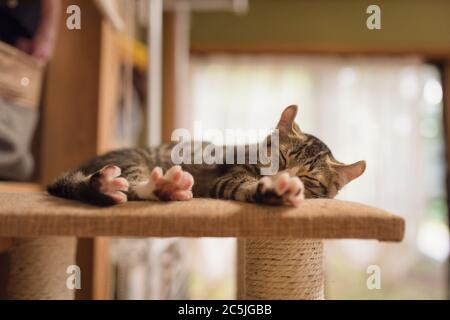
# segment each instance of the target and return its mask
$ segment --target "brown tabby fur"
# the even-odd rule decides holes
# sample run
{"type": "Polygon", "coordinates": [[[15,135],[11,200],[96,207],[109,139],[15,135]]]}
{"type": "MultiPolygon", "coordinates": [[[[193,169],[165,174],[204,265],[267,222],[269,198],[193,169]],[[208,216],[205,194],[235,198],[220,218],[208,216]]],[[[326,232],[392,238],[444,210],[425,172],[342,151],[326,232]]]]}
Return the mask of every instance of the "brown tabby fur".
{"type": "MultiPolygon", "coordinates": [[[[329,148],[320,140],[312,135],[300,132],[299,126],[293,122],[297,112],[297,106],[289,106],[282,114],[278,127],[280,135],[279,150],[279,171],[287,170],[291,176],[299,176],[305,187],[305,198],[333,198],[345,184],[362,174],[365,168],[365,163],[361,161],[351,165],[345,165],[335,160],[329,148]]],[[[133,189],[133,185],[148,178],[152,169],[158,165],[165,171],[174,165],[171,160],[171,150],[175,144],[166,144],[155,148],[135,148],[112,151],[91,160],[72,171],[63,175],[48,187],[48,192],[56,196],[72,199],[103,206],[115,204],[111,198],[97,191],[95,184],[95,178],[101,168],[108,165],[115,165],[121,168],[122,174],[129,182],[128,200],[139,200],[133,189]]],[[[215,165],[194,164],[190,165],[182,165],[182,169],[192,174],[195,182],[193,192],[194,197],[207,197],[273,204],[273,201],[267,201],[269,197],[273,198],[275,194],[265,194],[258,188],[260,176],[260,164],[219,164],[215,165]]]]}

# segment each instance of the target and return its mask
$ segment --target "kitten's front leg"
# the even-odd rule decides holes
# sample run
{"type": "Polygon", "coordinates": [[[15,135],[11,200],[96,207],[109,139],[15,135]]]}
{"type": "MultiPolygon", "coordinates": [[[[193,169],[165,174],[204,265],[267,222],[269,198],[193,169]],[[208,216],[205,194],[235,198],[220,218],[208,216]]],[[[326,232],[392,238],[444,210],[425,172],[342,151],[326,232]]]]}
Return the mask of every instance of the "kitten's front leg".
{"type": "Polygon", "coordinates": [[[260,178],[243,167],[236,167],[231,170],[225,175],[218,178],[215,183],[211,193],[213,197],[227,199],[269,204],[272,205],[289,205],[298,206],[304,198],[304,187],[302,181],[296,176],[291,177],[288,172],[281,172],[272,176],[265,176],[260,178]]]}
{"type": "Polygon", "coordinates": [[[285,171],[272,176],[265,176],[260,179],[257,185],[254,197],[255,201],[258,202],[274,205],[289,205],[298,206],[304,199],[304,186],[301,180],[296,176],[292,176],[287,172],[285,171]]]}
{"type": "Polygon", "coordinates": [[[163,170],[159,167],[155,167],[152,171],[148,181],[141,182],[131,186],[131,191],[135,194],[138,199],[145,200],[177,201],[183,201],[191,199],[193,196],[192,191],[192,187],[194,183],[194,180],[191,174],[185,171],[184,172],[180,166],[174,166],[168,170],[164,175],[163,170]]]}

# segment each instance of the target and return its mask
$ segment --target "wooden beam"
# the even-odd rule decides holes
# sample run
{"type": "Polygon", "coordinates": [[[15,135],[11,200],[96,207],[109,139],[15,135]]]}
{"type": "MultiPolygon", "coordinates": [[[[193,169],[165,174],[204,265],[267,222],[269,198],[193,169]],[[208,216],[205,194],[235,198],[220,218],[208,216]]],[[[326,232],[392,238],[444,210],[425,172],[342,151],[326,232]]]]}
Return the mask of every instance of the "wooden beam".
{"type": "MultiPolygon", "coordinates": [[[[80,6],[82,13],[82,30],[60,29],[55,55],[48,68],[47,81],[44,98],[44,109],[42,115],[42,136],[41,175],[42,183],[47,184],[62,172],[77,166],[88,159],[108,150],[114,146],[113,137],[114,116],[117,90],[118,64],[116,60],[119,51],[115,49],[115,38],[112,26],[104,19],[93,1],[86,0],[63,0],[62,9],[72,4],[80,6]]],[[[76,292],[76,299],[109,299],[109,252],[107,240],[96,239],[82,239],[78,241],[77,263],[83,272],[82,289],[76,292]]],[[[66,15],[64,12],[60,25],[65,26],[66,15]]]]}
{"type": "Polygon", "coordinates": [[[117,107],[119,95],[119,78],[121,58],[118,34],[108,21],[102,21],[101,24],[100,36],[101,40],[99,63],[98,110],[96,144],[96,153],[100,154],[110,150],[116,148],[116,142],[114,138],[115,130],[117,107]]]}
{"type": "Polygon", "coordinates": [[[118,11],[117,1],[107,0],[97,0],[95,1],[98,6],[100,11],[114,28],[118,31],[123,31],[125,27],[125,23],[122,16],[120,14],[119,9],[118,11]]]}
{"type": "Polygon", "coordinates": [[[110,280],[111,275],[110,268],[110,237],[97,237],[95,238],[82,238],[77,241],[77,253],[76,260],[82,271],[81,282],[81,290],[76,290],[76,300],[104,300],[112,298],[110,280]]]}
{"type": "Polygon", "coordinates": [[[164,13],[163,38],[163,125],[162,131],[163,141],[166,143],[171,141],[171,135],[174,128],[190,128],[192,122],[191,115],[188,109],[189,87],[185,84],[189,83],[190,36],[190,12],[189,7],[184,4],[179,7],[176,11],[164,13]]]}
{"type": "Polygon", "coordinates": [[[303,54],[326,55],[366,55],[370,56],[387,55],[414,55],[432,58],[446,58],[450,56],[450,46],[446,45],[436,46],[410,45],[384,45],[384,46],[357,44],[353,45],[349,44],[330,43],[305,45],[299,44],[288,44],[270,43],[250,44],[204,43],[193,43],[191,46],[191,53],[196,54],[226,53],[231,54],[303,54]]]}
{"type": "Polygon", "coordinates": [[[111,285],[111,271],[110,250],[110,246],[111,238],[107,237],[96,237],[93,246],[94,250],[93,273],[94,277],[92,282],[93,296],[93,300],[106,300],[112,298],[111,285]]]}
{"type": "Polygon", "coordinates": [[[166,143],[170,142],[172,132],[174,128],[175,104],[176,91],[175,66],[175,51],[176,47],[175,40],[175,12],[165,12],[163,18],[163,71],[162,69],[163,77],[163,101],[162,124],[162,142],[166,143]]]}
{"type": "MultiPolygon", "coordinates": [[[[48,183],[64,171],[69,170],[97,154],[97,147],[100,64],[101,30],[101,16],[96,7],[91,1],[85,0],[70,1],[64,0],[62,6],[64,8],[71,4],[79,5],[83,15],[82,30],[69,30],[63,27],[60,30],[54,57],[48,67],[47,80],[44,97],[44,108],[42,116],[43,125],[42,132],[42,148],[41,177],[44,184],[48,183]]],[[[64,26],[66,14],[62,14],[60,25],[64,26]]]]}
{"type": "Polygon", "coordinates": [[[13,243],[13,238],[0,238],[0,254],[4,252],[5,252],[10,249],[13,243]]]}
{"type": "MultiPolygon", "coordinates": [[[[446,180],[447,202],[447,208],[450,208],[450,56],[448,59],[436,64],[440,70],[442,82],[443,96],[443,104],[444,108],[443,113],[444,139],[445,143],[446,167],[446,180]]],[[[450,268],[448,268],[449,272],[448,278],[449,280],[447,286],[447,295],[450,299],[450,268]]],[[[450,264],[450,260],[446,263],[450,264]]],[[[449,221],[449,227],[450,225],[450,219],[449,221]]]]}

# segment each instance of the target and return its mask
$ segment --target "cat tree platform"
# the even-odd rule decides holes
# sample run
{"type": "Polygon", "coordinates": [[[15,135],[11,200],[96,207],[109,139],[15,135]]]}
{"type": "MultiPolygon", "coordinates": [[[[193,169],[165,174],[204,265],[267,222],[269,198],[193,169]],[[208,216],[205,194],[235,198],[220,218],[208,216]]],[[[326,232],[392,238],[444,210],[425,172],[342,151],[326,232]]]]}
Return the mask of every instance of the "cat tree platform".
{"type": "Polygon", "coordinates": [[[266,206],[232,201],[205,199],[196,199],[186,202],[131,202],[114,207],[100,208],[54,197],[44,193],[0,193],[0,237],[15,237],[11,249],[11,265],[5,290],[10,298],[27,299],[73,299],[73,291],[66,288],[66,268],[74,263],[77,237],[115,236],[120,237],[235,237],[239,239],[238,262],[238,298],[247,299],[324,299],[324,280],[322,264],[323,254],[323,239],[374,239],[382,241],[402,241],[404,234],[404,219],[380,209],[361,204],[339,200],[317,199],[306,200],[299,208],[266,206]]]}

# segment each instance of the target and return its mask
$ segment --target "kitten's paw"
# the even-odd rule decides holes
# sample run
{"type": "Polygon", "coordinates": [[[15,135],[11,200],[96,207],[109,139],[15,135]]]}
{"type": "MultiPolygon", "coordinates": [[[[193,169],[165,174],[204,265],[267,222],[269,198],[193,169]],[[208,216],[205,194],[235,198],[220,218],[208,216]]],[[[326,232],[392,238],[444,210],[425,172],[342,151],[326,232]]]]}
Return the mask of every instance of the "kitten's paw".
{"type": "Polygon", "coordinates": [[[304,199],[304,186],[301,180],[297,176],[291,177],[287,172],[283,172],[276,175],[270,176],[266,176],[260,179],[257,186],[256,197],[258,202],[275,205],[289,205],[298,206],[304,199]]]}
{"type": "Polygon", "coordinates": [[[159,200],[166,201],[181,201],[190,200],[193,196],[192,191],[192,187],[194,183],[193,176],[189,173],[185,171],[184,172],[180,166],[175,166],[171,168],[164,174],[161,168],[157,167],[153,169],[150,180],[154,184],[154,188],[153,193],[159,200]]]}
{"type": "Polygon", "coordinates": [[[123,203],[127,201],[127,196],[124,192],[128,191],[129,185],[128,181],[124,177],[119,177],[121,174],[121,170],[118,166],[110,165],[106,166],[91,176],[89,183],[92,188],[96,191],[112,200],[112,204],[118,204],[123,203]]]}

